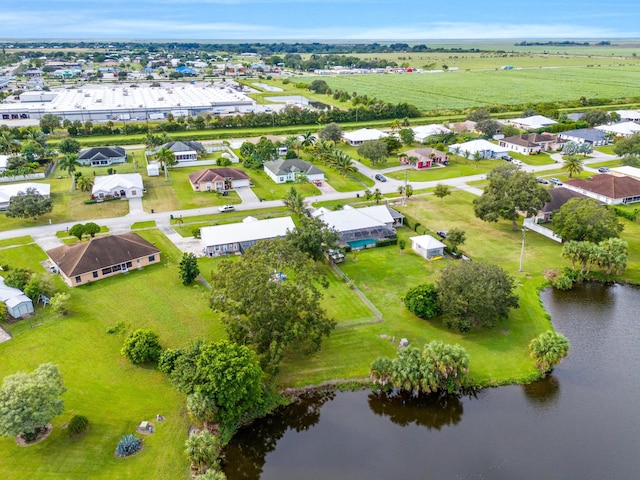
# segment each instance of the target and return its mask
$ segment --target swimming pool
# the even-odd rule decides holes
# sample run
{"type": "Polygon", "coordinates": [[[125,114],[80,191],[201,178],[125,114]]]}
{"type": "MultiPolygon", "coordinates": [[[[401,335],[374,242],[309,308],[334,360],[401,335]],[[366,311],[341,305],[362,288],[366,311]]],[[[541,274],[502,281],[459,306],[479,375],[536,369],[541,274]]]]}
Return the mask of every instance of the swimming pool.
{"type": "Polygon", "coordinates": [[[370,245],[374,245],[377,243],[375,239],[370,238],[368,239],[364,239],[355,241],[347,242],[348,245],[353,249],[358,249],[365,248],[370,245]]]}

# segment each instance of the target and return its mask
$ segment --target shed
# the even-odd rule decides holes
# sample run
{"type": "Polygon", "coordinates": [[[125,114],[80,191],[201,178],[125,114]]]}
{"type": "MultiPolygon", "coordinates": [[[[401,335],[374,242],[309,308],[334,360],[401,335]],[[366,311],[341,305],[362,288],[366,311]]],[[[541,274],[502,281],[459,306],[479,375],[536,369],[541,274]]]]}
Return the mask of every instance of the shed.
{"type": "Polygon", "coordinates": [[[8,312],[12,317],[17,319],[30,314],[34,313],[34,308],[32,300],[28,297],[19,289],[7,286],[4,284],[4,280],[0,276],[0,299],[7,307],[8,312]]]}
{"type": "Polygon", "coordinates": [[[159,164],[155,163],[151,163],[147,165],[147,175],[150,176],[159,176],[159,164]]]}
{"type": "Polygon", "coordinates": [[[444,244],[435,238],[429,235],[421,235],[423,236],[410,237],[412,248],[417,254],[426,259],[430,259],[435,257],[442,256],[444,253],[445,244],[444,244]]]}

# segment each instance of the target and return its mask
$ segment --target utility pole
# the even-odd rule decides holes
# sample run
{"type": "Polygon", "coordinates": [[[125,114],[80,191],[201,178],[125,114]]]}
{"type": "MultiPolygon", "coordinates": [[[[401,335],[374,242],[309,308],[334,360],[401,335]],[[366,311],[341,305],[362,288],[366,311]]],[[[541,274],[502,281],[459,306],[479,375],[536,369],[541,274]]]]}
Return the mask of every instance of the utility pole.
{"type": "Polygon", "coordinates": [[[526,233],[526,229],[523,225],[522,230],[522,235],[523,233],[521,250],[520,261],[519,272],[523,272],[523,262],[525,243],[526,233]]]}

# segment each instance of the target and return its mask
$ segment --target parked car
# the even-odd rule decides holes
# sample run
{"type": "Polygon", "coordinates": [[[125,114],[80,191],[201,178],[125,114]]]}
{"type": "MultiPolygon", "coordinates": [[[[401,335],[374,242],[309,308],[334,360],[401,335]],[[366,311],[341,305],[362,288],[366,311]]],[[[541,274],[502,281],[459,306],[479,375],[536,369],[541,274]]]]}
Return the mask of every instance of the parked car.
{"type": "Polygon", "coordinates": [[[510,156],[508,155],[504,155],[500,158],[506,161],[511,162],[513,161],[513,158],[510,156]]]}
{"type": "Polygon", "coordinates": [[[377,174],[374,176],[375,180],[377,180],[381,182],[387,182],[386,177],[385,177],[381,174],[377,174]]]}
{"type": "Polygon", "coordinates": [[[555,178],[551,178],[549,181],[553,184],[557,186],[562,186],[563,184],[559,179],[555,178]]]}
{"type": "Polygon", "coordinates": [[[220,206],[219,209],[218,207],[219,212],[225,212],[234,211],[235,209],[234,205],[227,204],[227,205],[220,206]]]}
{"type": "Polygon", "coordinates": [[[549,184],[549,181],[541,177],[537,177],[537,179],[538,183],[545,184],[545,185],[549,184]]]}
{"type": "Polygon", "coordinates": [[[446,239],[447,237],[448,232],[440,230],[435,233],[443,239],[446,239]]]}
{"type": "Polygon", "coordinates": [[[598,172],[601,173],[609,173],[610,171],[610,169],[606,167],[600,167],[599,169],[598,167],[598,172]]]}
{"type": "Polygon", "coordinates": [[[513,162],[512,163],[517,166],[522,166],[525,164],[522,161],[515,159],[511,161],[513,162]]]}

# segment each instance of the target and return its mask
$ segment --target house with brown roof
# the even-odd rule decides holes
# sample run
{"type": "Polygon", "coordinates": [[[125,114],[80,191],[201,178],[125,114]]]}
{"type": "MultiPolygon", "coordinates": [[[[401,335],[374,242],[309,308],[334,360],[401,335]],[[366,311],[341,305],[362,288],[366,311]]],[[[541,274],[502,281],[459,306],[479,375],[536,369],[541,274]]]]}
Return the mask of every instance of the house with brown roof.
{"type": "Polygon", "coordinates": [[[629,177],[604,174],[594,175],[590,180],[580,179],[576,179],[565,181],[564,186],[569,189],[599,201],[610,205],[625,204],[640,202],[640,181],[634,179],[629,177]]]}
{"type": "Polygon", "coordinates": [[[208,168],[193,173],[189,175],[189,180],[194,191],[225,191],[235,189],[241,187],[250,187],[250,179],[247,174],[240,170],[229,168],[208,168]]]}
{"type": "Polygon", "coordinates": [[[539,153],[543,151],[555,150],[559,148],[563,142],[559,141],[556,135],[545,133],[540,134],[536,133],[528,133],[504,138],[499,141],[499,146],[507,148],[511,151],[528,155],[539,153]]]}
{"type": "Polygon", "coordinates": [[[399,155],[400,162],[404,164],[413,164],[415,168],[419,170],[431,167],[436,164],[446,164],[449,159],[448,155],[445,153],[432,148],[420,148],[416,149],[410,150],[399,155]]]}
{"type": "Polygon", "coordinates": [[[139,269],[160,261],[160,250],[150,243],[135,233],[129,232],[124,234],[93,238],[89,241],[57,247],[46,252],[57,267],[63,280],[72,287],[100,280],[117,274],[126,273],[131,269],[139,269]]]}
{"type": "Polygon", "coordinates": [[[582,198],[586,198],[586,196],[576,191],[561,187],[556,187],[548,190],[548,192],[551,196],[551,200],[546,203],[539,211],[535,218],[536,223],[540,223],[551,222],[553,213],[558,210],[572,198],[578,197],[582,198]]]}

